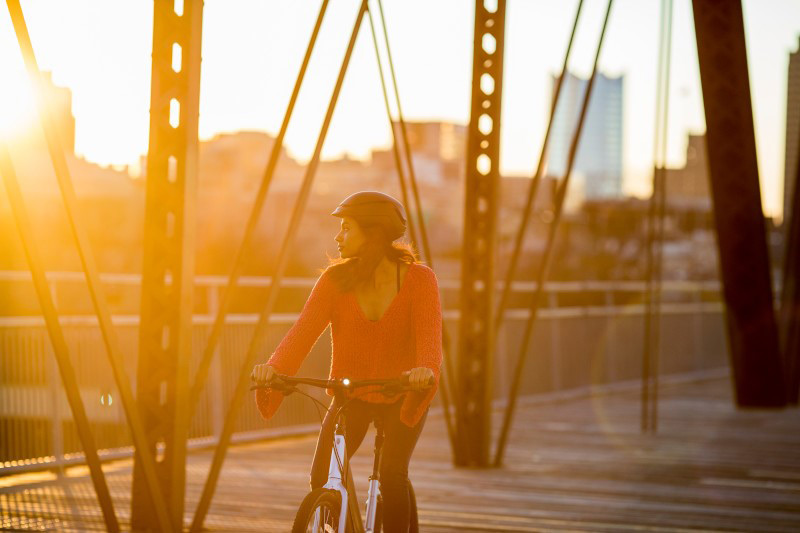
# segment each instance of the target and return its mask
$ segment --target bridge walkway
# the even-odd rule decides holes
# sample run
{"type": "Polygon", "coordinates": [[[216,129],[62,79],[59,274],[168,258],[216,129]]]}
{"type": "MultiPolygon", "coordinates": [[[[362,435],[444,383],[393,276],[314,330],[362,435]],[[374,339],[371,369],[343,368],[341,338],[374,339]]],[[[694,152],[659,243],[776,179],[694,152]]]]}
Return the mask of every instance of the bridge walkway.
{"type": "MultiPolygon", "coordinates": [[[[441,415],[431,414],[410,468],[419,503],[422,532],[468,531],[505,532],[563,531],[617,532],[622,531],[800,531],[800,410],[741,411],[734,408],[728,377],[718,375],[696,380],[677,379],[662,385],[658,435],[640,435],[638,389],[632,385],[611,387],[591,394],[579,392],[522,400],[503,469],[457,469],[452,466],[441,415]]],[[[288,531],[295,510],[307,488],[308,467],[315,443],[313,435],[237,446],[230,450],[206,524],[210,531],[288,531]]],[[[64,531],[103,530],[102,521],[85,468],[71,468],[60,478],[49,472],[0,478],[1,529],[30,529],[64,531]]],[[[105,465],[118,515],[127,529],[129,522],[131,460],[105,465]]],[[[187,475],[187,525],[200,493],[210,459],[210,451],[190,454],[187,475]]],[[[364,499],[363,487],[370,467],[370,435],[352,463],[364,499]]]]}

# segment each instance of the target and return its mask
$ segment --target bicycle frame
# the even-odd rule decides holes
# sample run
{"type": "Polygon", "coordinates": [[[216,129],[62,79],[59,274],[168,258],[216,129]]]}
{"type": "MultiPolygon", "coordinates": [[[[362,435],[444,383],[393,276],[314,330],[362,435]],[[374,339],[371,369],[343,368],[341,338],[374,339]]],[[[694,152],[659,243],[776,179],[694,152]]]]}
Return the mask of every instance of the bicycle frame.
{"type": "MultiPolygon", "coordinates": [[[[345,532],[346,524],[349,506],[349,500],[348,491],[344,481],[345,479],[344,472],[349,472],[349,464],[347,457],[345,438],[343,432],[341,434],[337,431],[334,436],[334,444],[332,449],[329,470],[328,480],[324,488],[338,491],[341,495],[341,509],[339,519],[339,527],[338,531],[345,532]]],[[[317,511],[314,524],[314,531],[318,530],[319,526],[319,511],[317,511]]]]}
{"type": "MultiPolygon", "coordinates": [[[[327,483],[321,488],[337,491],[341,496],[341,502],[338,531],[342,533],[346,531],[348,513],[351,517],[352,524],[351,529],[357,533],[373,533],[376,528],[378,499],[380,495],[380,470],[384,440],[383,421],[379,416],[373,419],[376,431],[373,468],[369,480],[368,497],[366,507],[366,528],[362,520],[356,497],[356,491],[349,465],[345,437],[346,416],[342,416],[342,407],[335,413],[337,417],[327,483]]],[[[297,391],[295,385],[304,384],[320,388],[333,389],[335,398],[332,409],[336,408],[342,398],[345,407],[348,401],[341,395],[346,391],[351,391],[358,387],[373,385],[382,385],[387,387],[391,385],[399,385],[400,389],[395,389],[395,394],[404,391],[408,384],[397,380],[379,379],[351,382],[348,378],[323,380],[310,378],[295,378],[277,374],[277,383],[254,385],[251,389],[271,388],[287,394],[297,391]]],[[[320,526],[320,509],[316,510],[313,525],[315,532],[320,526]]],[[[433,385],[432,379],[427,385],[433,385]]]]}
{"type": "MultiPolygon", "coordinates": [[[[341,494],[341,510],[339,520],[339,531],[346,531],[347,515],[352,514],[354,523],[353,530],[368,533],[374,533],[377,514],[377,504],[380,493],[380,468],[384,438],[383,425],[381,418],[376,418],[374,422],[376,429],[373,468],[369,480],[365,523],[361,523],[360,511],[357,506],[355,489],[350,471],[344,432],[345,422],[338,423],[336,428],[329,467],[328,482],[322,487],[331,490],[335,490],[341,494]]],[[[319,526],[319,510],[314,521],[315,531],[319,526]]]]}
{"type": "Polygon", "coordinates": [[[378,495],[380,497],[380,490],[379,486],[380,478],[380,467],[382,459],[382,449],[384,440],[383,421],[379,417],[374,420],[376,432],[372,475],[370,475],[367,501],[365,527],[366,533],[374,533],[376,523],[378,495]]]}

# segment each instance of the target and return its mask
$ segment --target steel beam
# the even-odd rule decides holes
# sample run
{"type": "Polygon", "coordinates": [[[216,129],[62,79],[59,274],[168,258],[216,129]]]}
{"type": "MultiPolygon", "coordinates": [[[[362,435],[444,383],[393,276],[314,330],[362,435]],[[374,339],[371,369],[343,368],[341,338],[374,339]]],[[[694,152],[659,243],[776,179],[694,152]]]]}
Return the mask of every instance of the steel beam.
{"type": "Polygon", "coordinates": [[[784,203],[788,208],[784,215],[785,232],[783,278],[780,315],[781,351],[785,371],[787,399],[788,403],[796,405],[799,399],[800,389],[800,284],[798,284],[798,274],[800,270],[800,179],[800,158],[797,158],[797,166],[793,188],[793,192],[785,192],[792,197],[784,203]]]}
{"type": "MultiPolygon", "coordinates": [[[[434,261],[431,252],[417,187],[411,152],[401,106],[389,43],[387,30],[381,1],[378,0],[390,72],[393,85],[395,101],[398,108],[398,120],[400,128],[400,139],[398,139],[398,129],[394,126],[388,94],[372,12],[368,9],[370,27],[385,107],[393,138],[392,149],[404,203],[409,214],[408,219],[409,233],[413,242],[417,247],[421,243],[429,267],[434,269],[434,261]],[[415,196],[415,208],[412,212],[400,150],[402,142],[410,184],[415,196]],[[417,237],[413,213],[415,213],[419,224],[420,241],[417,237]]],[[[456,454],[456,442],[449,396],[449,380],[452,375],[450,341],[447,329],[443,328],[443,349],[445,363],[440,371],[439,394],[443,409],[446,428],[452,453],[456,454]]]]}
{"type": "Polygon", "coordinates": [[[506,408],[492,466],[498,467],[502,465],[506,443],[515,409],[525,361],[541,301],[543,301],[545,282],[547,278],[556,236],[563,211],[563,207],[572,173],[591,96],[610,15],[614,0],[609,0],[597,46],[591,74],[582,101],[578,121],[572,136],[564,175],[559,183],[555,192],[553,218],[548,229],[548,235],[536,278],[536,289],[530,305],[530,313],[523,334],[514,370],[506,408]]]}
{"type": "Polygon", "coordinates": [[[641,428],[643,432],[656,432],[658,425],[658,411],[660,344],[661,317],[660,313],[664,223],[666,204],[665,160],[667,147],[669,119],[669,92],[671,73],[672,23],[673,8],[672,0],[661,0],[659,52],[656,91],[656,103],[653,159],[654,163],[652,189],[648,207],[646,249],[646,285],[643,299],[645,304],[643,337],[641,405],[641,428]]]}
{"type": "Polygon", "coordinates": [[[483,0],[476,0],[475,5],[471,107],[467,146],[463,248],[462,252],[459,339],[459,356],[457,374],[457,416],[456,425],[458,444],[455,464],[462,466],[488,466],[491,431],[491,387],[495,346],[494,305],[495,238],[499,191],[500,132],[506,1],[499,0],[491,12],[483,0]]]}
{"type": "Polygon", "coordinates": [[[511,291],[511,287],[516,271],[532,213],[539,186],[544,176],[551,133],[556,111],[563,85],[563,81],[568,71],[568,65],[584,1],[580,0],[577,7],[572,28],[565,53],[560,73],[554,87],[548,121],[543,140],[535,173],[528,188],[526,202],[515,238],[512,254],[509,263],[495,317],[495,327],[498,331],[503,323],[504,317],[511,291]]]}
{"type": "Polygon", "coordinates": [[[65,391],[73,416],[77,433],[84,451],[85,458],[107,530],[117,533],[120,529],[106,480],[102,470],[95,442],[80,394],[78,382],[70,360],[69,351],[45,274],[44,267],[36,243],[8,150],[5,145],[0,145],[0,170],[28,263],[30,267],[36,293],[40,303],[65,391]]]}
{"type": "Polygon", "coordinates": [[[249,387],[252,368],[259,358],[264,356],[264,344],[271,314],[277,299],[282,278],[289,260],[289,253],[292,247],[307,204],[325,140],[354,47],[367,7],[368,0],[362,0],[326,113],[311,160],[309,161],[287,230],[277,257],[275,270],[269,287],[266,303],[260,314],[243,364],[240,369],[237,382],[228,408],[217,448],[215,449],[208,475],[190,528],[193,533],[203,531],[203,523],[210,507],[228,447],[233,433],[235,421],[249,387]]]}
{"type": "Polygon", "coordinates": [[[761,203],[743,20],[741,2],[733,0],[692,0],[707,131],[707,145],[712,197],[720,258],[720,265],[727,311],[726,315],[736,400],[741,407],[780,407],[786,404],[779,354],[777,327],[772,305],[772,295],[764,218],[761,203]]]}
{"type": "MultiPolygon", "coordinates": [[[[39,89],[41,75],[35,56],[22,10],[18,0],[7,0],[7,4],[27,72],[36,90],[38,110],[50,157],[64,204],[70,229],[74,239],[85,275],[93,307],[97,316],[110,364],[135,446],[138,450],[144,450],[145,435],[143,425],[136,406],[122,356],[118,339],[111,321],[111,314],[101,287],[96,262],[89,246],[88,236],[79,220],[77,201],[61,140],[45,99],[39,89]]],[[[145,482],[151,490],[154,513],[162,531],[171,531],[166,509],[157,480],[153,455],[145,452],[140,452],[145,482]]]]}
{"type": "MultiPolygon", "coordinates": [[[[164,443],[164,454],[158,462],[158,472],[173,530],[183,530],[186,447],[190,419],[189,388],[193,278],[195,206],[197,183],[198,120],[203,0],[187,0],[181,5],[171,0],[155,0],[154,5],[151,87],[150,133],[146,172],[146,193],[139,358],[137,373],[137,398],[147,433],[148,452],[155,454],[158,443],[164,443]]],[[[138,455],[134,469],[132,493],[132,529],[147,530],[155,528],[150,496],[138,455]]]]}
{"type": "Polygon", "coordinates": [[[281,126],[273,144],[245,229],[241,242],[236,252],[231,271],[225,288],[202,356],[195,375],[195,379],[192,385],[189,408],[191,414],[196,409],[207,380],[210,367],[222,333],[225,319],[231,303],[237,283],[244,269],[246,253],[252,244],[256,234],[256,230],[279,159],[284,140],[315,44],[330,0],[323,1],[293,89],[281,126]]]}

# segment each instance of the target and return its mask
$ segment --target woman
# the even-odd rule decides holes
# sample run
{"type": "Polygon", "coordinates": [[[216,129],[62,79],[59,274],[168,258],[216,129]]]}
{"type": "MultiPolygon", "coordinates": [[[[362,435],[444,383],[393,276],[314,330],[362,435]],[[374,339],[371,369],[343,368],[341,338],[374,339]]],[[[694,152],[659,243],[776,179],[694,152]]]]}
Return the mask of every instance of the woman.
{"type": "MultiPolygon", "coordinates": [[[[335,238],[340,255],[320,276],[299,317],[267,362],[254,367],[252,375],[256,381],[269,381],[275,373],[294,375],[326,326],[331,323],[332,353],[330,376],[334,378],[367,379],[395,378],[406,374],[414,391],[399,399],[389,399],[378,393],[361,395],[348,406],[346,438],[348,451],[351,455],[359,446],[374,415],[379,414],[384,418],[385,441],[381,470],[381,491],[384,501],[384,529],[387,533],[409,531],[409,509],[408,466],[436,388],[422,390],[432,377],[437,385],[442,357],[442,320],[437,278],[431,269],[418,263],[410,246],[393,242],[405,234],[406,218],[402,203],[381,192],[363,191],[349,196],[331,214],[341,218],[341,229],[335,238]]],[[[333,428],[332,410],[328,411],[320,432],[311,472],[311,489],[323,486],[327,480],[333,428]]],[[[282,394],[260,390],[255,394],[258,408],[264,418],[272,417],[282,398],[282,394]]]]}

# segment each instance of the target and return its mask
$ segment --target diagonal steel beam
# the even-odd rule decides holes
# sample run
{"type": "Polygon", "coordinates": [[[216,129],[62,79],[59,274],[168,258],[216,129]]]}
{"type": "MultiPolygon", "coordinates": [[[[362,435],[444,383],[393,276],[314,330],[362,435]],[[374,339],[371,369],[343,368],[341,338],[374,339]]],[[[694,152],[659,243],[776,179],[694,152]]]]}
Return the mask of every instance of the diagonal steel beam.
{"type": "Polygon", "coordinates": [[[547,154],[554,120],[564,80],[568,70],[568,64],[578,25],[584,0],[580,0],[577,7],[571,32],[561,69],[561,73],[556,82],[552,99],[549,117],[542,145],[536,170],[528,189],[527,199],[516,235],[515,242],[506,275],[495,318],[495,329],[499,330],[504,320],[504,316],[511,290],[511,286],[515,275],[523,243],[528,227],[538,189],[543,178],[547,160],[547,154]]]}
{"type": "Polygon", "coordinates": [[[782,407],[786,403],[773,303],[765,224],[761,201],[742,9],[741,1],[732,0],[693,0],[693,11],[707,132],[707,148],[710,180],[724,298],[726,303],[726,317],[736,400],[741,407],[782,407]]]}
{"type": "Polygon", "coordinates": [[[785,203],[788,208],[784,214],[785,235],[783,277],[780,314],[781,351],[786,380],[787,402],[797,406],[800,390],[800,284],[797,279],[800,272],[800,178],[800,158],[797,158],[797,164],[795,176],[793,183],[793,192],[785,191],[785,195],[791,194],[791,198],[785,203]]]}
{"type": "Polygon", "coordinates": [[[144,428],[138,412],[125,369],[118,339],[112,324],[110,312],[100,284],[96,263],[90,248],[87,235],[78,218],[77,201],[63,149],[46,102],[39,88],[41,75],[32,46],[23,13],[18,0],[7,0],[7,5],[28,74],[36,90],[39,116],[46,139],[49,152],[64,203],[71,232],[76,242],[94,308],[97,315],[111,367],[132,434],[137,453],[143,462],[154,505],[162,531],[171,531],[168,512],[157,478],[154,457],[147,452],[144,428]]]}
{"type": "Polygon", "coordinates": [[[537,274],[536,285],[536,291],[531,301],[530,312],[523,336],[513,375],[513,380],[494,458],[494,466],[498,468],[502,464],[506,443],[516,404],[524,364],[534,325],[538,315],[539,303],[542,299],[545,281],[548,273],[557,230],[560,222],[564,203],[586,116],[597,71],[599,58],[601,53],[609,18],[613,4],[613,0],[609,0],[606,11],[597,47],[591,74],[584,94],[577,125],[571,141],[565,173],[559,185],[555,196],[554,217],[550,224],[546,245],[537,274]]]}
{"type": "Polygon", "coordinates": [[[196,408],[208,377],[209,369],[223,329],[225,318],[229,308],[237,282],[243,271],[245,254],[253,242],[256,230],[274,174],[296,101],[298,97],[311,56],[329,1],[323,0],[290,100],[279,131],[272,148],[241,242],[237,250],[227,285],[223,293],[216,316],[192,385],[189,407],[191,415],[196,408]]]}
{"type": "Polygon", "coordinates": [[[80,394],[78,382],[70,359],[68,347],[58,319],[58,314],[50,292],[43,265],[36,243],[8,150],[5,145],[0,144],[0,170],[33,279],[34,285],[42,310],[48,330],[66,394],[74,419],[77,432],[82,445],[94,487],[101,509],[107,530],[113,532],[121,531],[117,519],[108,487],[100,462],[95,442],[80,394]]]}
{"type": "MultiPolygon", "coordinates": [[[[429,241],[423,214],[421,201],[417,185],[417,181],[412,158],[412,153],[408,138],[408,134],[402,108],[388,33],[385,14],[383,9],[382,0],[378,0],[378,4],[384,40],[387,53],[387,60],[391,77],[401,135],[404,157],[409,173],[409,178],[415,203],[415,211],[420,229],[420,234],[424,255],[430,267],[434,269],[434,260],[429,241]]],[[[452,384],[455,377],[453,352],[451,339],[447,329],[443,327],[443,338],[444,366],[441,378],[442,399],[445,409],[445,414],[448,431],[452,431],[451,442],[458,446],[450,418],[449,399],[451,395],[458,405],[457,388],[452,384]]],[[[397,142],[394,125],[392,125],[392,131],[395,138],[395,146],[397,142]]],[[[453,447],[453,453],[458,454],[457,450],[453,447]]],[[[406,199],[406,206],[411,207],[406,199]]]]}
{"type": "MultiPolygon", "coordinates": [[[[393,153],[405,205],[410,207],[404,171],[400,155],[397,131],[393,124],[383,68],[380,58],[378,41],[375,31],[375,26],[371,10],[368,10],[370,28],[373,41],[386,112],[393,137],[393,153]]],[[[449,371],[451,365],[446,364],[440,373],[440,395],[451,452],[455,455],[457,443],[453,426],[448,387],[449,371]]],[[[406,161],[409,169],[410,180],[416,191],[416,182],[403,118],[399,105],[399,97],[394,70],[391,66],[391,55],[389,51],[388,37],[381,7],[381,17],[384,24],[384,32],[397,103],[403,141],[405,146],[406,161]]],[[[425,254],[430,267],[434,268],[432,255],[428,246],[427,235],[419,201],[416,202],[416,210],[420,231],[422,235],[425,254]]],[[[450,344],[447,329],[443,327],[443,348],[445,359],[449,362],[450,344]]],[[[409,229],[415,244],[420,242],[416,237],[413,217],[409,216],[409,229]]]]}
{"type": "Polygon", "coordinates": [[[228,408],[220,437],[190,530],[199,533],[203,528],[203,522],[210,506],[223,463],[232,435],[236,418],[248,389],[251,370],[257,359],[261,356],[269,320],[277,298],[282,278],[289,259],[289,254],[305,210],[318,165],[322,149],[349,63],[355,43],[367,6],[367,0],[362,0],[338,76],[313,155],[306,170],[301,188],[277,259],[275,271],[268,292],[266,304],[259,317],[228,408]]]}
{"type": "Polygon", "coordinates": [[[646,285],[644,295],[645,302],[642,365],[641,412],[641,428],[643,432],[656,432],[658,421],[658,377],[660,353],[660,309],[663,245],[664,221],[666,201],[665,163],[668,137],[669,115],[669,94],[671,66],[672,20],[673,11],[672,0],[661,0],[660,29],[656,91],[656,114],[653,159],[654,163],[652,191],[648,207],[648,225],[646,251],[646,285]]]}

